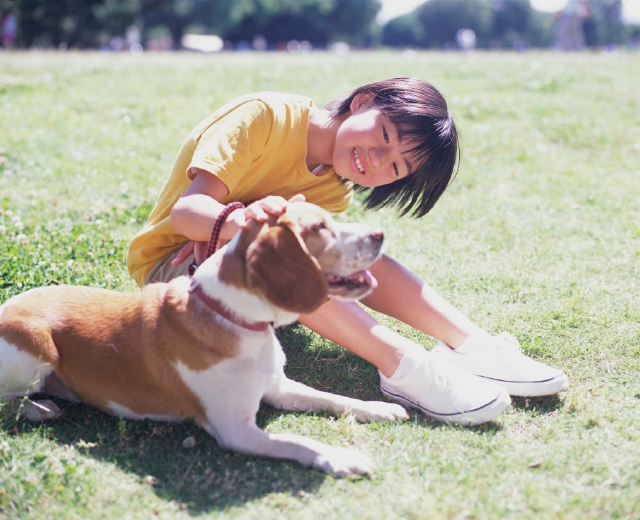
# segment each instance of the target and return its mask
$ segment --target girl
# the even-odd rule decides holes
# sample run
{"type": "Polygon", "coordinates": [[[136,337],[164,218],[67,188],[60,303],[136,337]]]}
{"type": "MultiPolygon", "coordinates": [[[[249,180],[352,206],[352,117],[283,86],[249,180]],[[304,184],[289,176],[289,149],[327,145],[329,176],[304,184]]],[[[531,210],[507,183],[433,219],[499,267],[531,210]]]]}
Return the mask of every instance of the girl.
{"type": "MultiPolygon", "coordinates": [[[[140,286],[184,275],[193,256],[197,264],[203,260],[213,224],[225,205],[236,200],[251,205],[232,212],[223,226],[220,240],[229,240],[248,219],[266,220],[268,214],[278,215],[286,209],[287,200],[297,194],[334,213],[346,210],[355,190],[367,190],[366,208],[397,207],[402,215],[425,216],[452,180],[458,157],[457,129],[441,94],[430,84],[419,79],[397,78],[365,85],[320,110],[310,98],[269,92],[241,97],[223,106],[198,125],[187,138],[145,227],[132,239],[127,260],[129,270],[140,286]]],[[[382,326],[354,302],[329,301],[316,312],[301,316],[299,322],[379,367],[382,392],[390,398],[419,409],[437,420],[472,425],[493,419],[508,407],[511,395],[536,396],[554,394],[569,387],[566,374],[522,355],[517,340],[506,332],[494,338],[474,324],[417,277],[386,255],[370,269],[380,285],[362,302],[370,308],[401,320],[441,341],[431,352],[382,326]]]]}

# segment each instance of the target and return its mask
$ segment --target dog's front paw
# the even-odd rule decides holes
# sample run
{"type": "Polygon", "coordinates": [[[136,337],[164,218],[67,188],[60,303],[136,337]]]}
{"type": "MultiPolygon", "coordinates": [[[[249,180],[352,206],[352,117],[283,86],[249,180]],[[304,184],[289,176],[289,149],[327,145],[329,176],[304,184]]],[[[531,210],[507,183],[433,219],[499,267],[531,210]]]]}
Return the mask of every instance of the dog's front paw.
{"type": "Polygon", "coordinates": [[[405,420],[409,417],[405,409],[398,404],[373,401],[369,401],[367,402],[363,402],[356,408],[351,409],[350,411],[359,422],[383,421],[392,421],[405,420]]]}
{"type": "Polygon", "coordinates": [[[317,456],[313,464],[314,468],[329,472],[339,477],[350,475],[366,475],[372,472],[374,465],[372,460],[366,455],[358,451],[349,449],[332,447],[326,446],[327,450],[323,453],[317,456]]]}

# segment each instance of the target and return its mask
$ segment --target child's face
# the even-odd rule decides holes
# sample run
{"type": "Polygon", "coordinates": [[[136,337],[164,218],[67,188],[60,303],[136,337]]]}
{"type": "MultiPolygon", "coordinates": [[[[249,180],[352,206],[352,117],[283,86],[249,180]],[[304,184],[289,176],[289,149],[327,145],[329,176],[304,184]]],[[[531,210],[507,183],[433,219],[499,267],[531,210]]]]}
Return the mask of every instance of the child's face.
{"type": "Polygon", "coordinates": [[[411,174],[411,167],[407,153],[409,147],[401,143],[398,139],[396,128],[379,110],[370,103],[362,102],[356,98],[352,104],[351,113],[340,126],[337,133],[333,153],[333,167],[338,175],[365,187],[374,187],[387,184],[411,174]]]}

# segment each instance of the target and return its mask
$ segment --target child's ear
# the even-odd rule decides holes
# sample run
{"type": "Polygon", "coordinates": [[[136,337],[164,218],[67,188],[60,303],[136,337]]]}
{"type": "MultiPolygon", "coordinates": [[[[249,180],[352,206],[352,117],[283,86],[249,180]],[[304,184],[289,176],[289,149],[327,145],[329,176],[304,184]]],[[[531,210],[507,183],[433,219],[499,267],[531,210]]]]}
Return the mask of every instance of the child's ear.
{"type": "Polygon", "coordinates": [[[364,92],[355,95],[350,105],[350,109],[352,114],[357,111],[361,107],[371,103],[375,97],[376,97],[374,93],[368,92],[364,92]]]}

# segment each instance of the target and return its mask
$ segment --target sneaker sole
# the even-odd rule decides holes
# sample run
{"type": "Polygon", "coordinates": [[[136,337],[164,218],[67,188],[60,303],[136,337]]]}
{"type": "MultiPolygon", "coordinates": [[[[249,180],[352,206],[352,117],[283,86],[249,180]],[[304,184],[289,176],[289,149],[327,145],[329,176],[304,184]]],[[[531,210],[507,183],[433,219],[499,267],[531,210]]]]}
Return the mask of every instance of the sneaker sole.
{"type": "Polygon", "coordinates": [[[569,388],[569,381],[566,375],[562,374],[556,377],[543,381],[520,382],[512,381],[504,381],[476,374],[475,375],[496,383],[506,389],[510,396],[531,397],[538,397],[554,395],[569,388]]]}
{"type": "Polygon", "coordinates": [[[511,405],[511,400],[508,393],[505,391],[500,392],[494,400],[476,409],[463,412],[459,412],[450,414],[442,414],[429,410],[418,404],[413,402],[402,396],[390,392],[384,389],[381,384],[381,390],[384,395],[390,399],[410,407],[418,409],[427,415],[438,421],[448,423],[455,423],[464,426],[478,425],[492,420],[506,410],[511,405]]]}

